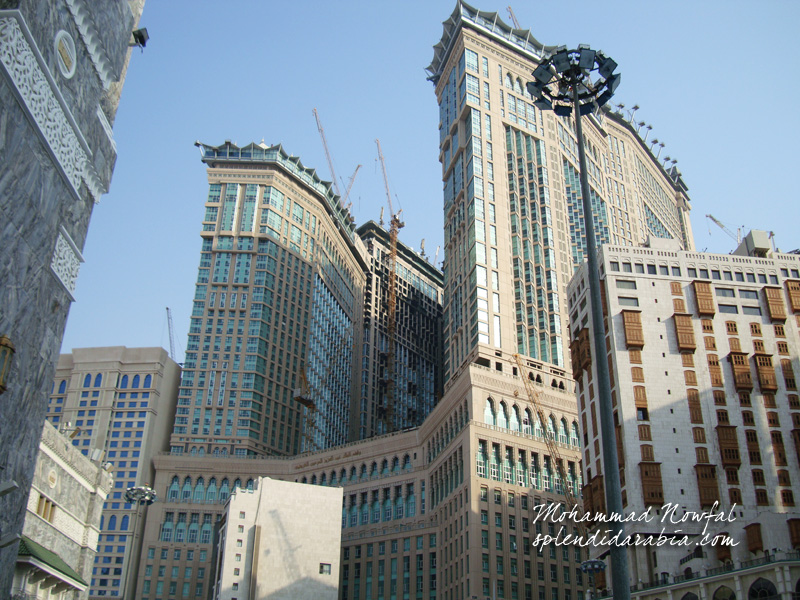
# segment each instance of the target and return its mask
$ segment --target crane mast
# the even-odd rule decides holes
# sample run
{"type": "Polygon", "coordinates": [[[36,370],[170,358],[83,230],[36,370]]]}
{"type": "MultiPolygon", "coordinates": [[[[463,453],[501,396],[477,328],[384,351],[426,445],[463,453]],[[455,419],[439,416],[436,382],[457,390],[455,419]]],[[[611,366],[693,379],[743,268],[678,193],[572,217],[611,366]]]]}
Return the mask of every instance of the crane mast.
{"type": "Polygon", "coordinates": [[[741,239],[742,229],[738,228],[736,234],[731,230],[720,221],[711,214],[706,214],[705,216],[715,223],[718,226],[727,234],[739,244],[741,243],[741,239]]]}
{"type": "Polygon", "coordinates": [[[521,29],[520,25],[511,6],[507,6],[507,10],[515,28],[516,29],[521,29]]]}
{"type": "Polygon", "coordinates": [[[387,318],[387,366],[386,389],[386,404],[383,410],[382,417],[387,433],[394,430],[394,391],[395,367],[394,363],[396,323],[396,269],[398,232],[404,225],[400,218],[402,210],[397,213],[394,212],[384,158],[379,140],[375,139],[384,180],[390,216],[390,252],[389,257],[386,308],[387,318]]]}
{"type": "MultiPolygon", "coordinates": [[[[518,354],[514,354],[513,356],[524,384],[527,395],[529,400],[534,407],[535,412],[543,430],[545,442],[552,461],[555,462],[555,469],[563,484],[564,495],[566,500],[566,512],[570,512],[574,506],[579,511],[580,507],[570,486],[565,465],[554,439],[548,433],[544,411],[539,401],[539,393],[535,388],[533,382],[527,375],[526,369],[523,365],[522,357],[518,354]]],[[[582,523],[577,523],[581,535],[585,534],[582,523]]]]}
{"type": "MultiPolygon", "coordinates": [[[[326,157],[331,174],[332,183],[336,194],[341,198],[341,193],[338,185],[334,167],[332,157],[329,151],[324,131],[316,108],[314,108],[313,113],[315,117],[317,126],[321,137],[326,157]]],[[[353,178],[354,180],[355,175],[354,173],[353,178]]]]}
{"type": "Polygon", "coordinates": [[[174,328],[171,310],[169,307],[166,307],[167,319],[169,336],[170,346],[170,356],[174,361],[176,358],[175,353],[174,332],[174,328]]]}

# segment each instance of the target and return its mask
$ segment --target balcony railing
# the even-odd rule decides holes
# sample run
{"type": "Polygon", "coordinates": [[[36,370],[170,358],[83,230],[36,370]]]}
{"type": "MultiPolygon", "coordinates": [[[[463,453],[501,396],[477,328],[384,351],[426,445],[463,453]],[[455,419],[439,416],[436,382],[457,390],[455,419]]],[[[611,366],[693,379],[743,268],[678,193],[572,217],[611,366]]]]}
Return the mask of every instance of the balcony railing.
{"type": "MultiPolygon", "coordinates": [[[[768,555],[751,560],[738,562],[738,566],[731,562],[717,568],[705,570],[705,574],[698,572],[665,577],[651,582],[640,582],[629,587],[632,593],[660,587],[664,587],[692,581],[714,577],[726,573],[741,571],[761,566],[766,564],[779,562],[800,561],[800,551],[789,551],[778,554],[768,555]]],[[[598,600],[605,598],[613,598],[613,591],[609,591],[608,595],[598,596],[598,600]]],[[[792,600],[800,600],[800,594],[792,594],[792,600]]],[[[775,600],[780,597],[774,596],[775,600]]]]}

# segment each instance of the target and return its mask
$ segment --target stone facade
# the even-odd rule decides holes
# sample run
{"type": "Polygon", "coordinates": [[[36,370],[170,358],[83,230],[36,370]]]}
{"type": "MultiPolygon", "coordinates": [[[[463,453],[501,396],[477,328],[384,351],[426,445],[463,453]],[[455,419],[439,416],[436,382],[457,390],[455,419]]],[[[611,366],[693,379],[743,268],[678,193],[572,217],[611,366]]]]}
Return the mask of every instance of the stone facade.
{"type": "Polygon", "coordinates": [[[91,577],[98,542],[103,504],[112,487],[113,479],[110,473],[81,454],[79,450],[73,447],[70,439],[45,422],[27,507],[22,535],[47,549],[66,563],[83,581],[83,585],[62,573],[44,571],[39,565],[20,561],[15,569],[12,593],[38,597],[54,597],[60,600],[77,600],[88,598],[88,582],[91,577]]]}
{"type": "MultiPolygon", "coordinates": [[[[49,2],[2,0],[0,8],[0,180],[0,330],[17,347],[7,389],[0,404],[0,462],[3,480],[16,480],[19,490],[0,499],[0,529],[3,535],[21,532],[37,447],[45,412],[46,400],[70,304],[93,205],[108,188],[116,156],[111,127],[118,100],[118,88],[109,96],[110,85],[123,81],[131,34],[144,2],[65,0],[49,2]]],[[[0,550],[0,594],[9,591],[17,547],[16,543],[0,550]]]]}
{"type": "MultiPolygon", "coordinates": [[[[213,552],[213,524],[222,517],[228,497],[235,487],[254,487],[257,476],[342,489],[345,504],[341,507],[342,562],[338,597],[347,599],[388,598],[393,588],[399,597],[454,599],[490,596],[493,588],[509,597],[536,598],[540,588],[550,599],[557,588],[564,599],[583,600],[587,582],[578,568],[587,553],[538,551],[531,542],[546,523],[535,524],[535,505],[563,501],[566,484],[577,497],[580,487],[580,453],[573,393],[563,371],[526,359],[522,375],[514,356],[492,354],[476,354],[449,385],[445,395],[421,426],[410,430],[350,443],[330,450],[288,458],[167,455],[155,457],[156,478],[153,486],[162,500],[149,507],[135,598],[154,599],[159,573],[177,572],[176,590],[188,588],[190,597],[208,594],[209,574],[207,563],[213,552]],[[546,427],[568,475],[565,482],[556,473],[555,460],[544,438],[545,428],[532,425],[537,404],[555,428],[546,427]],[[532,403],[520,375],[531,379],[538,401],[532,403]]],[[[166,574],[159,579],[169,586],[166,574]]]]}
{"type": "MultiPolygon", "coordinates": [[[[640,248],[604,246],[599,257],[608,335],[606,342],[610,369],[623,501],[626,513],[641,515],[650,510],[652,520],[625,524],[625,535],[657,536],[661,530],[687,536],[688,545],[636,546],[629,551],[631,578],[638,598],[698,596],[728,599],[727,590],[734,590],[737,598],[773,597],[771,589],[787,598],[800,584],[800,515],[795,497],[800,474],[800,401],[796,378],[800,368],[800,255],[773,253],[766,235],[748,236],[752,252],[738,250],[731,255],[685,252],[661,242],[640,248]],[[705,511],[726,517],[709,523],[689,519],[705,511]],[[710,543],[718,534],[730,537],[734,545],[710,543]],[[753,246],[753,239],[767,243],[753,246]]],[[[599,418],[587,268],[584,263],[569,287],[572,330],[573,370],[577,383],[584,451],[585,508],[592,513],[605,507],[604,475],[599,418]]],[[[604,589],[607,575],[598,586],[604,589]]]]}

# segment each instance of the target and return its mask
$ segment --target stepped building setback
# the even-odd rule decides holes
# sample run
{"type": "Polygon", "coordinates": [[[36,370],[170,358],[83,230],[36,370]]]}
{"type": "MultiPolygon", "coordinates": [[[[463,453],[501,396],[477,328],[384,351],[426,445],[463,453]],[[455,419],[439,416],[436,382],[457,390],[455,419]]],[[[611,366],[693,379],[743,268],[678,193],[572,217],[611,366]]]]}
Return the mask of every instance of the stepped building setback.
{"type": "MultiPolygon", "coordinates": [[[[767,233],[753,231],[736,252],[726,255],[680,251],[675,244],[654,243],[645,249],[605,245],[600,254],[608,355],[610,370],[624,510],[639,515],[650,509],[653,521],[625,524],[625,535],[658,535],[662,527],[689,535],[690,546],[633,547],[628,553],[635,598],[651,600],[658,598],[788,598],[800,593],[800,515],[796,485],[800,478],[800,398],[796,381],[800,370],[800,255],[773,252],[767,233]],[[703,543],[704,522],[676,521],[711,509],[727,518],[708,523],[708,537],[729,536],[737,545],[703,543]],[[675,504],[677,511],[669,514],[667,504],[675,504]]],[[[588,512],[605,510],[602,434],[598,429],[598,398],[593,376],[595,360],[586,264],[577,273],[569,288],[572,341],[572,368],[577,385],[583,441],[584,503],[588,512]]],[[[598,586],[602,590],[610,577],[599,577],[598,586]]]]}

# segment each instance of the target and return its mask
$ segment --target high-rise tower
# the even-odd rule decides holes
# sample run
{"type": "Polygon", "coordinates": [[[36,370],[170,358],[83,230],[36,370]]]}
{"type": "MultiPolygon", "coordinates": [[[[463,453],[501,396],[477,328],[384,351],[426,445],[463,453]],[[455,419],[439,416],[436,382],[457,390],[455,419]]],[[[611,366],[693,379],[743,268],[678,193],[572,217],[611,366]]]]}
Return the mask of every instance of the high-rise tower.
{"type": "Polygon", "coordinates": [[[307,444],[319,448],[345,443],[348,439],[350,399],[358,389],[360,363],[353,361],[353,349],[360,346],[362,305],[366,266],[349,216],[328,184],[281,147],[252,144],[241,148],[227,141],[218,147],[200,144],[208,170],[209,188],[202,234],[202,247],[186,356],[171,447],[173,452],[197,454],[295,454],[302,450],[306,408],[295,400],[294,391],[305,377],[313,411],[307,444]]]}
{"type": "MultiPolygon", "coordinates": [[[[526,83],[547,49],[526,30],[512,29],[494,13],[478,11],[460,0],[445,25],[442,39],[434,48],[434,58],[428,69],[440,107],[440,157],[444,182],[445,260],[445,380],[449,379],[482,346],[520,354],[565,368],[567,361],[567,325],[566,286],[576,266],[583,260],[585,241],[573,119],[538,110],[526,90],[526,83]]],[[[687,191],[675,167],[667,171],[629,122],[616,113],[604,112],[586,119],[585,135],[597,241],[637,246],[651,236],[676,238],[684,249],[693,249],[687,191]]]]}

